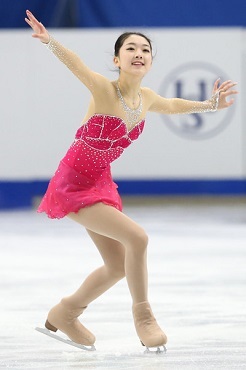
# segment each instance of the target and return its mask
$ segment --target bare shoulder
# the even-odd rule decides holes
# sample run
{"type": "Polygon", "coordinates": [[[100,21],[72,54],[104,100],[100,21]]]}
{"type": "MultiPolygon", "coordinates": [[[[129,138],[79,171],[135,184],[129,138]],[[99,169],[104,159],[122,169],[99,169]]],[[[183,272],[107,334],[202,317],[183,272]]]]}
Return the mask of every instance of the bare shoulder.
{"type": "Polygon", "coordinates": [[[101,98],[99,99],[103,99],[107,96],[111,96],[108,94],[112,94],[112,93],[114,89],[113,82],[106,77],[96,72],[94,72],[94,76],[93,87],[94,87],[91,91],[94,98],[99,97],[101,98]]]}
{"type": "Polygon", "coordinates": [[[154,99],[157,95],[157,93],[153,90],[147,87],[143,87],[142,89],[142,93],[144,94],[146,98],[150,99],[154,99]]]}
{"type": "Polygon", "coordinates": [[[151,89],[147,87],[144,87],[141,89],[142,93],[142,94],[144,98],[145,103],[147,107],[147,109],[152,105],[156,98],[157,94],[151,89]]]}
{"type": "Polygon", "coordinates": [[[102,89],[106,87],[106,88],[110,88],[108,87],[112,86],[112,81],[111,81],[106,77],[96,72],[94,72],[94,79],[96,80],[97,84],[97,85],[100,89],[101,86],[102,89]]]}
{"type": "Polygon", "coordinates": [[[112,111],[114,109],[116,101],[118,100],[116,89],[115,81],[112,81],[105,77],[101,75],[97,74],[96,79],[97,77],[97,81],[95,89],[93,89],[92,93],[94,104],[94,108],[95,112],[107,113],[112,111]]]}
{"type": "Polygon", "coordinates": [[[144,88],[143,90],[144,92],[143,93],[145,97],[146,105],[147,110],[150,111],[159,113],[168,114],[172,111],[172,106],[171,108],[172,103],[172,99],[165,98],[154,91],[148,88],[144,88]]]}

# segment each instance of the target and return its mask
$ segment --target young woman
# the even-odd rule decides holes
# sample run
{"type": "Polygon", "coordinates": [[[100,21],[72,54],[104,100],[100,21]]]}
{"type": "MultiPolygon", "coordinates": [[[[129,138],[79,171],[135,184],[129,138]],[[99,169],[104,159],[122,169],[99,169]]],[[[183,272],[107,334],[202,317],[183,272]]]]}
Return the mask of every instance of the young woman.
{"type": "Polygon", "coordinates": [[[104,265],[91,273],[75,293],[64,299],[49,311],[45,327],[54,333],[58,329],[66,334],[73,342],[90,346],[95,343],[95,336],[81,324],[78,318],[89,304],[121,279],[126,276],[133,304],[132,309],[136,331],[143,345],[150,347],[164,346],[167,341],[166,335],[157,324],[148,301],[147,245],[148,238],[144,230],[132,220],[122,213],[122,207],[116,184],[111,180],[110,163],[119,157],[123,152],[143,131],[147,110],[165,114],[173,114],[215,111],[233,105],[233,98],[227,102],[226,98],[238,92],[232,89],[235,83],[229,81],[223,82],[219,87],[219,79],[215,82],[211,99],[203,102],[180,99],[166,99],[148,88],[141,87],[141,81],[152,66],[152,49],[151,42],[144,34],[133,32],[122,34],[115,43],[114,65],[119,69],[119,78],[115,81],[111,81],[90,69],[79,57],[52,38],[42,24],[28,10],[26,21],[34,32],[33,37],[38,39],[52,51],[91,92],[91,100],[86,114],[81,126],[76,133],[75,139],[59,166],[38,209],[39,212],[46,212],[50,218],[60,218],[66,216],[84,226],[101,254],[104,265]]]}

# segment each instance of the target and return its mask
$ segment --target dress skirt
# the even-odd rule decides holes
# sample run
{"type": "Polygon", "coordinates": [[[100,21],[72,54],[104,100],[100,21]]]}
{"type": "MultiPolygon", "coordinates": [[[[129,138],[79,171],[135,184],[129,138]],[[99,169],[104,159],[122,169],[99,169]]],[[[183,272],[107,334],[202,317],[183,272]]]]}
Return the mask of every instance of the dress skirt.
{"type": "Polygon", "coordinates": [[[99,202],[112,206],[121,211],[122,211],[122,202],[117,190],[118,186],[113,182],[110,169],[110,166],[106,167],[100,174],[96,180],[91,178],[84,173],[80,173],[76,171],[71,167],[62,161],[61,161],[57,170],[49,183],[47,190],[38,208],[37,212],[44,212],[51,218],[62,218],[71,212],[77,212],[82,208],[87,207],[99,202]]]}

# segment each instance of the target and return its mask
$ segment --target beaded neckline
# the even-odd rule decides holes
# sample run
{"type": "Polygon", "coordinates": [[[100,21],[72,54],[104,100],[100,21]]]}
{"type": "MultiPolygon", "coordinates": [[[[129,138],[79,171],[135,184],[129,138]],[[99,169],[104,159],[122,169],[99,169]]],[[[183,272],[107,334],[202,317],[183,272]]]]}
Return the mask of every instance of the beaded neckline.
{"type": "Polygon", "coordinates": [[[117,81],[116,85],[116,89],[118,97],[121,102],[123,109],[126,114],[126,119],[130,126],[130,128],[134,127],[138,121],[140,116],[142,112],[142,96],[140,92],[138,93],[139,99],[139,106],[135,109],[130,108],[126,103],[122,95],[117,81]]]}

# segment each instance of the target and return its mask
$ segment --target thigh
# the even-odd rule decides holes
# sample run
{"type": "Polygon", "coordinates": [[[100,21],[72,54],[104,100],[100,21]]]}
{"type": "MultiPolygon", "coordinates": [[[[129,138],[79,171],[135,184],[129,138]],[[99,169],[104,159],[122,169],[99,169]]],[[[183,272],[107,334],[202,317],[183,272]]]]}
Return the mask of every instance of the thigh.
{"type": "Polygon", "coordinates": [[[115,208],[111,206],[106,205],[102,203],[97,203],[89,207],[82,208],[78,213],[70,213],[68,217],[82,225],[87,229],[93,232],[112,239],[119,241],[121,244],[126,245],[133,242],[137,239],[146,239],[146,235],[143,229],[135,222],[127,216],[115,208]]]}
{"type": "Polygon", "coordinates": [[[96,233],[92,231],[87,229],[87,231],[89,235],[93,241],[101,255],[105,265],[109,266],[113,266],[116,268],[120,265],[124,266],[125,254],[125,248],[121,243],[116,240],[110,238],[96,233]]]}

